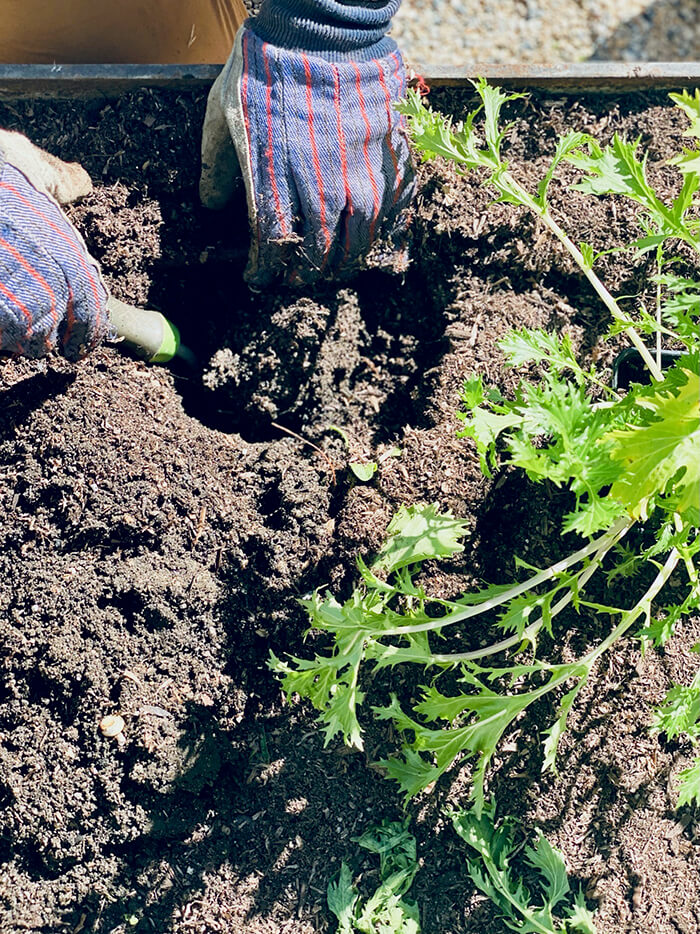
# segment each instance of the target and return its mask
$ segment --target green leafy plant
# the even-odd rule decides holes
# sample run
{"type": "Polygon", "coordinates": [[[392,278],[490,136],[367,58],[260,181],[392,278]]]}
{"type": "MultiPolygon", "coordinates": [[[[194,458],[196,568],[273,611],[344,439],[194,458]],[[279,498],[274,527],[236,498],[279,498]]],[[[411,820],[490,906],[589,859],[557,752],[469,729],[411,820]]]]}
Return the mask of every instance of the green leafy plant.
{"type": "MultiPolygon", "coordinates": [[[[654,711],[653,729],[671,739],[684,735],[695,745],[700,737],[700,672],[698,672],[689,686],[674,685],[668,693],[663,704],[654,711]]],[[[680,788],[677,807],[694,803],[700,803],[700,756],[697,756],[692,765],[680,773],[680,788]]]]}
{"type": "Polygon", "coordinates": [[[453,826],[458,835],[474,851],[467,858],[469,874],[476,887],[496,905],[509,929],[526,934],[570,934],[575,931],[584,934],[595,934],[594,915],[586,906],[583,892],[579,889],[572,895],[563,855],[538,831],[535,847],[529,846],[525,849],[525,863],[536,876],[538,884],[536,893],[524,883],[512,862],[520,848],[514,841],[515,822],[509,817],[497,822],[493,802],[487,802],[478,816],[473,810],[458,810],[451,814],[453,826]]]}
{"type": "Polygon", "coordinates": [[[354,840],[359,846],[379,856],[379,885],[371,896],[363,901],[353,879],[349,865],[343,862],[337,879],[330,882],[327,891],[327,905],[338,921],[338,934],[351,934],[356,931],[365,934],[420,934],[419,915],[415,903],[404,898],[411,886],[418,868],[415,837],[406,829],[406,822],[386,821],[370,829],[354,840]]]}
{"type": "MultiPolygon", "coordinates": [[[[502,106],[521,95],[507,95],[479,80],[480,107],[458,128],[425,107],[413,92],[403,106],[415,144],[425,157],[446,156],[466,171],[479,168],[498,199],[533,211],[571,254],[612,316],[611,335],[626,334],[649,369],[650,384],[634,384],[625,392],[614,391],[594,365],[581,366],[567,337],[529,330],[512,333],[503,343],[509,365],[540,364],[539,383],[522,381],[510,399],[476,378],[466,381],[462,396],[463,436],[472,438],[487,476],[506,465],[522,469],[533,482],[546,481],[571,492],[572,508],[563,520],[562,534],[580,535],[581,543],[569,556],[541,570],[517,561],[517,579],[450,600],[429,597],[417,582],[422,562],[459,553],[465,524],[433,506],[403,507],[389,526],[386,543],[372,565],[357,561],[361,579],[349,599],[340,604],[331,594],[315,594],[306,604],[312,628],[332,636],[331,651],[309,659],[271,660],[286,692],[309,698],[319,712],[328,741],[336,735],[362,749],[362,729],[358,718],[370,672],[411,663],[432,676],[407,710],[393,694],[388,704],[371,708],[378,719],[391,721],[402,738],[401,751],[380,764],[409,797],[430,786],[463,754],[475,758],[472,791],[477,819],[485,804],[485,773],[503,735],[530,706],[550,694],[556,699],[557,711],[543,734],[543,769],[554,770],[557,750],[572,706],[599,658],[623,637],[635,632],[646,647],[663,645],[683,617],[700,606],[700,587],[696,562],[700,513],[700,384],[698,376],[700,284],[675,273],[663,247],[671,239],[699,252],[695,194],[700,186],[696,157],[686,151],[673,161],[681,173],[681,190],[669,206],[652,189],[638,144],[616,138],[605,148],[584,134],[570,132],[559,141],[551,164],[534,194],[516,180],[500,150],[507,130],[498,125],[502,106]],[[576,188],[596,195],[621,194],[640,204],[643,235],[632,244],[636,251],[656,250],[656,312],[623,309],[592,269],[598,256],[591,245],[574,244],[550,212],[547,195],[558,164],[567,158],[584,173],[576,188]],[[556,638],[555,627],[564,611],[610,618],[609,633],[583,656],[569,663],[547,661],[538,655],[543,638],[556,638]],[[624,606],[587,598],[594,574],[610,583],[637,576],[624,606]],[[683,352],[676,365],[664,372],[647,336],[670,338],[683,352]],[[490,645],[471,646],[469,626],[479,616],[497,631],[490,645]],[[465,650],[443,652],[438,644],[448,635],[461,637],[465,650]]],[[[699,136],[700,97],[684,94],[676,101],[691,118],[691,135],[699,136]]],[[[681,800],[699,800],[699,763],[686,778],[681,800]]]]}
{"type": "Polygon", "coordinates": [[[348,449],[351,459],[348,463],[348,467],[357,480],[363,483],[367,483],[372,479],[382,463],[390,458],[401,456],[401,449],[394,445],[388,447],[375,459],[369,459],[370,455],[355,442],[351,438],[346,430],[339,426],[330,425],[328,429],[341,437],[348,449]]]}
{"type": "Polygon", "coordinates": [[[360,462],[350,462],[349,465],[350,469],[356,478],[362,482],[367,482],[371,480],[378,468],[378,464],[374,461],[364,463],[360,462]]]}

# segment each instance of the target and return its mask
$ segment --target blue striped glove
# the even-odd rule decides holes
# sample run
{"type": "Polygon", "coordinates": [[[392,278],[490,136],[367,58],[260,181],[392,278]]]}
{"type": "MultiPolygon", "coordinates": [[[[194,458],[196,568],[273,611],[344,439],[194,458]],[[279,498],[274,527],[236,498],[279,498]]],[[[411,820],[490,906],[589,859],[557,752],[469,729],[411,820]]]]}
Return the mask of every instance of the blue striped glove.
{"type": "Polygon", "coordinates": [[[64,215],[57,202],[65,203],[91,190],[90,178],[80,166],[63,162],[38,149],[20,134],[0,130],[0,352],[39,358],[57,348],[69,359],[80,359],[108,333],[107,293],[96,262],[90,257],[80,236],[64,215]]]}
{"type": "Polygon", "coordinates": [[[231,56],[210,92],[203,138],[200,194],[206,207],[221,208],[231,196],[238,162],[246,188],[252,236],[246,279],[254,285],[263,285],[281,274],[290,282],[311,282],[319,278],[351,275],[375,249],[380,264],[405,269],[407,209],[416,186],[402,118],[392,106],[405,93],[405,68],[395,42],[385,35],[401,0],[361,0],[349,4],[338,0],[265,0],[259,14],[239,29],[231,56]]]}

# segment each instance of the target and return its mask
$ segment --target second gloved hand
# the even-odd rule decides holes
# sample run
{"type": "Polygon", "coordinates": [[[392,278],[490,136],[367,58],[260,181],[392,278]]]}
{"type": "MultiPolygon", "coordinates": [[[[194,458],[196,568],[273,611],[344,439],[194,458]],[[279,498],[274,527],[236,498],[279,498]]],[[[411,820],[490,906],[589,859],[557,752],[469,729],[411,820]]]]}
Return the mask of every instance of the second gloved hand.
{"type": "Polygon", "coordinates": [[[400,0],[346,4],[337,0],[265,0],[259,15],[239,30],[231,57],[210,93],[203,137],[200,195],[206,207],[221,208],[232,194],[238,162],[246,188],[252,236],[246,279],[260,286],[281,275],[293,283],[348,274],[360,266],[379,238],[388,243],[387,265],[400,266],[405,253],[406,212],[416,183],[401,117],[392,107],[405,91],[405,69],[396,44],[385,35],[400,0]]]}
{"type": "Polygon", "coordinates": [[[108,334],[107,293],[97,264],[89,255],[79,234],[58,206],[88,193],[93,186],[88,175],[77,163],[66,163],[41,150],[19,133],[0,130],[0,352],[39,358],[56,349],[72,360],[82,357],[108,334]]]}

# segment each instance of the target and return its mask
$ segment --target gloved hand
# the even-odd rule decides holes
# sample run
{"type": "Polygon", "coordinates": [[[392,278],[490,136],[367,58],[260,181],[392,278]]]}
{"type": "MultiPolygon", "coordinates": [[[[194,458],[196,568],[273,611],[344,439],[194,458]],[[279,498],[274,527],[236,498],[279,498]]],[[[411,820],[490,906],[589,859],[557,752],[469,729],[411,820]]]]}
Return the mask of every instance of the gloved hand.
{"type": "Polygon", "coordinates": [[[86,194],[93,188],[88,174],[77,163],[66,163],[41,150],[19,133],[0,130],[0,352],[40,357],[57,348],[69,359],[80,359],[108,333],[107,293],[97,264],[88,254],[81,237],[58,207],[86,194]]]}
{"type": "Polygon", "coordinates": [[[263,285],[282,273],[291,281],[311,282],[322,276],[334,277],[355,271],[379,237],[389,241],[386,263],[396,269],[405,266],[406,211],[416,186],[402,118],[392,106],[405,92],[405,69],[395,42],[385,35],[401,0],[264,0],[260,13],[239,29],[231,56],[211,90],[204,124],[200,194],[205,207],[222,208],[232,194],[239,164],[246,190],[252,235],[246,278],[253,285],[263,285]]]}

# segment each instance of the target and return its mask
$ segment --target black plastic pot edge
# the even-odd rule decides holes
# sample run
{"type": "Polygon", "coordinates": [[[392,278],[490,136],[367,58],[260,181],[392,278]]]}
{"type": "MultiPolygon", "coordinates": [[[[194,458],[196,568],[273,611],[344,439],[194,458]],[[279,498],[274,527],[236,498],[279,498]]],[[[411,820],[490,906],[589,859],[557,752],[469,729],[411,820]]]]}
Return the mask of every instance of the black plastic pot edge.
{"type": "Polygon", "coordinates": [[[199,88],[208,89],[221,70],[221,65],[154,65],[108,64],[82,65],[0,65],[0,100],[31,98],[114,97],[141,87],[161,87],[186,90],[199,88]]]}
{"type": "MultiPolygon", "coordinates": [[[[635,347],[629,347],[620,353],[614,361],[612,376],[612,389],[628,389],[632,383],[643,384],[651,382],[650,373],[639,352],[635,347]]],[[[684,351],[671,349],[667,350],[663,349],[660,352],[660,364],[662,370],[668,369],[683,355],[684,351]]],[[[655,356],[656,352],[655,348],[649,348],[651,354],[655,356]]]]}
{"type": "MultiPolygon", "coordinates": [[[[464,87],[476,76],[486,77],[491,83],[510,89],[526,89],[568,94],[630,92],[648,90],[669,90],[700,86],[700,62],[588,62],[573,64],[537,65],[507,65],[483,63],[467,63],[462,66],[440,66],[428,63],[412,63],[414,70],[432,87],[464,87]]],[[[221,65],[142,65],[120,64],[70,65],[20,65],[0,65],[0,99],[119,96],[123,92],[141,87],[163,87],[177,89],[209,88],[220,70],[221,65]]]]}

